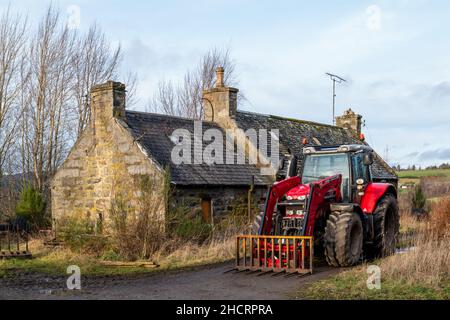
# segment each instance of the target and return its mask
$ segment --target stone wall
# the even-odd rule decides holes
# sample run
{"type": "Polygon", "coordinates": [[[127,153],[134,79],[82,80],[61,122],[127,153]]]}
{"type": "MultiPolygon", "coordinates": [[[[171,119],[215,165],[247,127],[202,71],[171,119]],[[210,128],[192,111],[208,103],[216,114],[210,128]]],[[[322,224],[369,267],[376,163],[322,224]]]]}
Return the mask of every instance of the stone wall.
{"type": "MultiPolygon", "coordinates": [[[[173,191],[173,206],[184,207],[189,208],[192,214],[200,214],[202,209],[201,206],[202,199],[211,199],[213,210],[213,222],[217,223],[219,221],[234,210],[238,206],[247,208],[248,195],[249,187],[229,187],[225,186],[223,187],[176,187],[173,191]]],[[[267,192],[267,187],[255,187],[252,196],[255,208],[257,211],[264,204],[267,192]]]]}
{"type": "MultiPolygon", "coordinates": [[[[52,214],[55,219],[59,219],[64,216],[81,217],[105,221],[109,221],[109,213],[114,202],[119,199],[128,211],[138,213],[142,205],[139,200],[142,193],[140,180],[144,177],[149,177],[155,186],[155,194],[160,200],[164,193],[164,172],[149,159],[128,131],[126,124],[120,119],[123,115],[124,103],[124,86],[111,82],[104,85],[96,87],[92,90],[91,98],[93,109],[93,119],[90,127],[83,134],[70,153],[68,157],[53,179],[52,184],[52,214]]],[[[162,226],[165,213],[165,203],[158,202],[158,211],[162,226]]]]}

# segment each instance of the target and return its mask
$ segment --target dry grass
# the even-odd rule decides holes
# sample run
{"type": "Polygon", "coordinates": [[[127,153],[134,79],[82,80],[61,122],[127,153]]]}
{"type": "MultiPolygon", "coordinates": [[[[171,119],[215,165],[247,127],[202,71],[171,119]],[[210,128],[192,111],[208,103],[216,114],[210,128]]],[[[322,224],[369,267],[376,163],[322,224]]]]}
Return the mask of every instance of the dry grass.
{"type": "Polygon", "coordinates": [[[34,239],[29,242],[29,248],[33,255],[33,259],[29,260],[0,260],[0,276],[6,274],[11,271],[15,271],[38,272],[48,274],[56,274],[65,275],[67,267],[71,265],[76,265],[81,267],[87,273],[107,273],[97,269],[97,259],[93,256],[74,252],[67,248],[49,248],[44,246],[41,239],[34,239]]]}
{"type": "Polygon", "coordinates": [[[423,243],[419,236],[415,247],[408,252],[390,257],[381,261],[380,265],[383,277],[388,280],[398,282],[403,282],[409,285],[419,284],[435,287],[439,287],[448,279],[450,272],[450,244],[448,240],[436,242],[424,240],[423,243]]]}
{"type": "Polygon", "coordinates": [[[209,239],[201,243],[185,240],[178,238],[166,239],[163,243],[146,261],[151,261],[161,266],[156,269],[149,269],[141,267],[116,267],[106,266],[101,263],[112,258],[107,255],[101,256],[97,253],[90,253],[86,251],[74,250],[67,247],[55,248],[45,247],[41,239],[35,239],[30,242],[30,250],[35,258],[31,260],[18,260],[0,261],[0,276],[4,275],[11,271],[23,271],[65,275],[67,266],[74,265],[79,266],[85,275],[105,275],[146,273],[185,268],[225,262],[233,259],[235,252],[235,236],[246,232],[247,227],[243,225],[241,216],[231,215],[215,226],[212,234],[209,239]]]}
{"type": "Polygon", "coordinates": [[[432,214],[428,223],[427,228],[431,234],[441,239],[447,238],[446,239],[447,242],[450,232],[450,198],[445,197],[441,199],[441,201],[432,204],[432,214]]]}
{"type": "Polygon", "coordinates": [[[450,199],[444,199],[438,203],[435,203],[432,207],[429,219],[425,221],[418,221],[410,216],[402,215],[402,223],[407,225],[411,229],[417,231],[412,241],[412,248],[409,252],[389,257],[381,261],[380,266],[385,278],[392,281],[403,282],[410,285],[420,284],[438,288],[449,279],[450,271],[450,199]]]}
{"type": "Polygon", "coordinates": [[[160,264],[163,269],[169,269],[211,264],[223,262],[233,259],[235,242],[234,239],[214,240],[205,244],[201,245],[194,243],[187,243],[183,245],[178,245],[176,249],[167,255],[167,251],[161,250],[156,253],[153,257],[153,260],[160,264]]]}
{"type": "Polygon", "coordinates": [[[0,276],[12,271],[38,272],[39,273],[65,275],[67,267],[71,265],[76,265],[80,267],[84,275],[100,275],[133,274],[154,272],[186,268],[202,265],[212,264],[224,262],[233,258],[234,254],[234,237],[226,240],[213,240],[202,245],[194,243],[168,243],[167,245],[172,247],[170,251],[165,251],[163,247],[153,255],[150,259],[145,261],[153,261],[161,266],[156,269],[149,269],[142,267],[112,267],[101,264],[104,260],[95,255],[80,253],[73,251],[68,248],[48,248],[43,246],[41,240],[34,240],[30,242],[30,249],[35,257],[31,260],[10,260],[0,261],[0,276]]]}
{"type": "Polygon", "coordinates": [[[186,267],[224,262],[231,260],[235,257],[235,239],[236,235],[244,234],[248,233],[249,227],[244,224],[240,216],[231,215],[222,221],[219,225],[215,226],[210,239],[202,244],[186,241],[181,239],[173,240],[162,246],[160,250],[153,255],[152,259],[165,268],[173,268],[186,267]]]}

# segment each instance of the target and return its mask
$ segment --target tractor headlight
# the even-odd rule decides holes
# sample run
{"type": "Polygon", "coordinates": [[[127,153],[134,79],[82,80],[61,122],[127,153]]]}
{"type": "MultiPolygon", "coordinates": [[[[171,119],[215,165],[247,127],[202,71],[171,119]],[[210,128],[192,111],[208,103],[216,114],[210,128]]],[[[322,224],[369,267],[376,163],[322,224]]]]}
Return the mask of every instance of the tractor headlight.
{"type": "Polygon", "coordinates": [[[294,211],[292,210],[287,210],[287,215],[291,215],[290,216],[294,215],[294,211]]]}
{"type": "Polygon", "coordinates": [[[287,200],[291,201],[292,199],[293,201],[293,197],[289,196],[287,196],[287,200]]]}
{"type": "Polygon", "coordinates": [[[305,219],[305,213],[300,213],[302,214],[298,214],[298,217],[301,219],[305,219]]]}
{"type": "Polygon", "coordinates": [[[297,199],[301,201],[302,201],[306,200],[306,196],[299,196],[297,199]]]}

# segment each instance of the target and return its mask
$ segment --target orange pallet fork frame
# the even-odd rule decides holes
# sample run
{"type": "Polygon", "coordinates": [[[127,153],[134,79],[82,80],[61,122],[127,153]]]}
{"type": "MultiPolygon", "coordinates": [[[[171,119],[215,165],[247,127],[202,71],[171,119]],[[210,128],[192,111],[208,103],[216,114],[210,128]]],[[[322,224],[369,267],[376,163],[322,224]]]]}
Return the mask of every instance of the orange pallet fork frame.
{"type": "Polygon", "coordinates": [[[295,274],[293,273],[304,274],[313,273],[314,241],[313,237],[309,236],[266,236],[245,235],[236,237],[236,270],[241,271],[259,271],[264,273],[269,272],[295,274]],[[309,261],[308,265],[305,262],[307,257],[309,261]]]}

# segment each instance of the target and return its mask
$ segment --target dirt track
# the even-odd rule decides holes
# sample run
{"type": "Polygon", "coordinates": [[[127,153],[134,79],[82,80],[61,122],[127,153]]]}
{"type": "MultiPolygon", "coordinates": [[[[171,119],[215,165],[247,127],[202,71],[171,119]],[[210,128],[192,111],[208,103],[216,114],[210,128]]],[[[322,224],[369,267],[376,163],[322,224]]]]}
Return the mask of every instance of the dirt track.
{"type": "Polygon", "coordinates": [[[310,283],[339,272],[339,270],[327,267],[318,268],[314,275],[300,278],[296,277],[287,278],[282,276],[274,277],[267,275],[259,277],[255,275],[225,273],[223,272],[231,268],[231,263],[217,266],[203,267],[190,271],[184,271],[133,277],[92,277],[82,278],[82,291],[67,291],[66,286],[66,276],[47,276],[35,274],[17,274],[13,277],[0,278],[0,299],[95,299],[99,300],[106,299],[120,300],[127,299],[167,299],[200,300],[263,299],[290,299],[296,290],[306,286],[310,283]]]}

